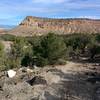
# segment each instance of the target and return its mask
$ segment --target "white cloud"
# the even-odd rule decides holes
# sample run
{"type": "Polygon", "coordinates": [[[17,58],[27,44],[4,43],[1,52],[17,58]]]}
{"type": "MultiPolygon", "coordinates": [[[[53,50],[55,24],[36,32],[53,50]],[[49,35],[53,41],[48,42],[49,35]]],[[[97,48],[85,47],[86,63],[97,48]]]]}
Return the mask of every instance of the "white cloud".
{"type": "Polygon", "coordinates": [[[100,19],[100,17],[96,16],[80,16],[77,18],[84,18],[95,19],[100,19]]]}
{"type": "Polygon", "coordinates": [[[29,15],[35,16],[50,17],[66,18],[68,17],[77,18],[75,17],[80,18],[84,18],[99,19],[100,13],[100,0],[1,0],[0,7],[0,23],[3,23],[5,20],[5,23],[9,21],[10,24],[12,20],[12,23],[18,22],[19,20],[23,20],[21,19],[26,16],[29,15]],[[22,18],[14,18],[13,16],[22,16],[22,18]],[[18,21],[16,21],[17,19],[18,21]]]}
{"type": "Polygon", "coordinates": [[[33,3],[62,3],[66,1],[70,1],[68,0],[33,0],[33,3]]]}

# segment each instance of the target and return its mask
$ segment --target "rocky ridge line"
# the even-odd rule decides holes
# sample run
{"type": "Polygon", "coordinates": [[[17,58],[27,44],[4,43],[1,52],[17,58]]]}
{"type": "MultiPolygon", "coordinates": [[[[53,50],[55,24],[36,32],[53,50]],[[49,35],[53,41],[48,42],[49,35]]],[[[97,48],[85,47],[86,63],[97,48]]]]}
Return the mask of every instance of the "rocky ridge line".
{"type": "Polygon", "coordinates": [[[79,18],[75,19],[57,19],[45,18],[37,17],[27,16],[20,24],[20,25],[9,32],[10,33],[18,35],[43,35],[49,32],[54,32],[58,34],[64,34],[79,33],[100,33],[100,20],[88,19],[84,18],[86,19],[79,18]]]}

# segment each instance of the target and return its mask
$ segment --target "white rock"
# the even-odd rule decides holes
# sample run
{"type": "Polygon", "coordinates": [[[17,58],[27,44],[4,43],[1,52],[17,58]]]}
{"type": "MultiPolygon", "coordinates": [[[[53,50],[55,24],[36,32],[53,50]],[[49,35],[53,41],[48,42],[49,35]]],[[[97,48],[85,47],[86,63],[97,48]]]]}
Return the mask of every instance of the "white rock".
{"type": "Polygon", "coordinates": [[[8,70],[7,73],[9,78],[13,78],[16,74],[16,71],[12,70],[8,70]]]}
{"type": "Polygon", "coordinates": [[[36,69],[39,68],[35,65],[33,66],[35,70],[36,69]]]}
{"type": "Polygon", "coordinates": [[[27,73],[32,73],[34,71],[28,68],[27,69],[27,73]]]}

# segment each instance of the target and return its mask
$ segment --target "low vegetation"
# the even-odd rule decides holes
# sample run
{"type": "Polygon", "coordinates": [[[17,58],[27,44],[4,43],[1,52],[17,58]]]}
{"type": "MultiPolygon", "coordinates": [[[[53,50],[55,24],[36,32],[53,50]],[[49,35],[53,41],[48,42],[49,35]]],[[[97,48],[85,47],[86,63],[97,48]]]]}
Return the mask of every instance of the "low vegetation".
{"type": "Polygon", "coordinates": [[[1,35],[0,38],[1,40],[8,41],[14,41],[16,37],[16,36],[8,34],[3,34],[5,35],[1,35]]]}
{"type": "Polygon", "coordinates": [[[25,37],[18,37],[11,35],[2,35],[0,38],[2,40],[7,41],[11,41],[14,43],[11,45],[11,49],[10,52],[6,53],[4,50],[4,46],[0,41],[0,70],[3,70],[11,68],[20,67],[25,66],[25,67],[29,66],[32,67],[35,65],[42,67],[42,66],[60,64],[65,64],[67,60],[72,59],[79,59],[80,56],[85,56],[85,54],[88,58],[89,59],[93,60],[96,59],[97,55],[98,57],[100,53],[100,36],[99,34],[95,35],[79,34],[75,34],[64,36],[57,35],[52,33],[47,34],[49,35],[43,36],[25,37]]]}

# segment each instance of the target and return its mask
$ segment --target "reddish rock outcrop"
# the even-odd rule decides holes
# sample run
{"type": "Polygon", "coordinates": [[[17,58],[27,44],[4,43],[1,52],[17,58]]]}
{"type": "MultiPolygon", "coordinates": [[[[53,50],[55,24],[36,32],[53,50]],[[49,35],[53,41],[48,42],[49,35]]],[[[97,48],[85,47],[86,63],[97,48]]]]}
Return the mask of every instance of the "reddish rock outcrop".
{"type": "Polygon", "coordinates": [[[22,35],[20,34],[27,35],[40,35],[45,34],[49,32],[54,32],[58,34],[64,34],[79,33],[100,33],[100,20],[86,19],[80,19],[82,18],[76,19],[57,19],[45,18],[35,17],[29,16],[27,17],[21,22],[19,26],[11,31],[10,32],[14,34],[15,33],[17,35],[22,35]]]}

